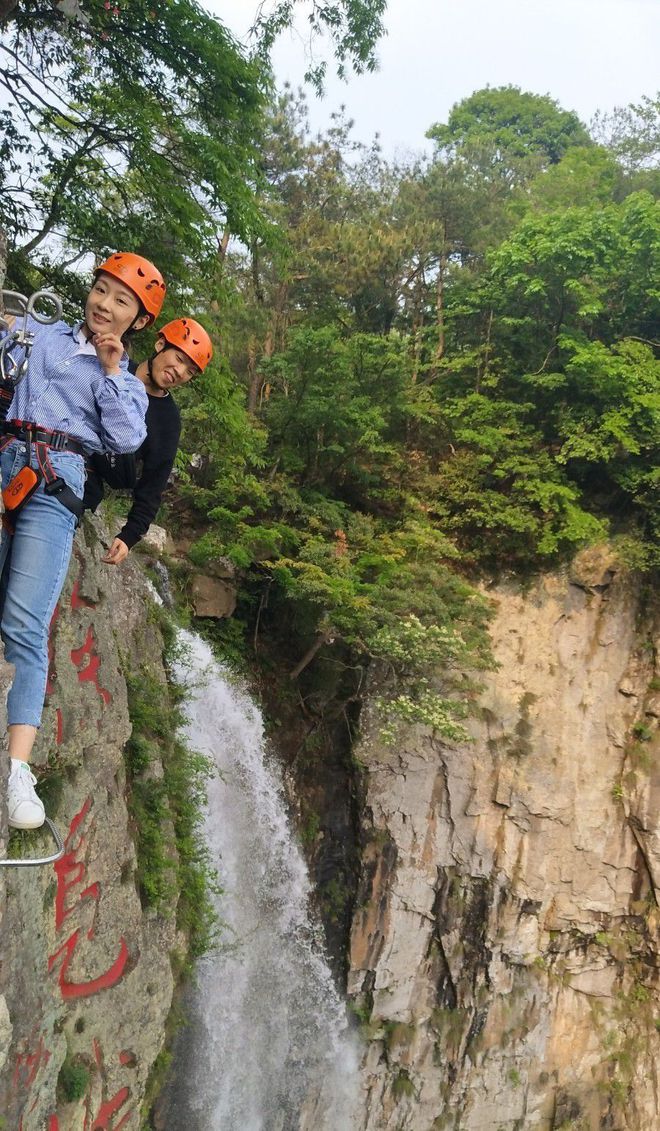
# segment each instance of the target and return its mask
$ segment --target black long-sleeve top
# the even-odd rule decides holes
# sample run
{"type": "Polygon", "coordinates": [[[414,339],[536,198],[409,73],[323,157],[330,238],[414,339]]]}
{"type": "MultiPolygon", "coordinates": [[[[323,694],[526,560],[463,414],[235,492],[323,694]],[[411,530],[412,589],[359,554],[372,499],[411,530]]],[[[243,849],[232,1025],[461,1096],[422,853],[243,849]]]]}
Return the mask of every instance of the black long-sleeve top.
{"type": "Polygon", "coordinates": [[[162,397],[148,395],[148,407],[145,419],[147,431],[146,439],[136,453],[130,456],[114,456],[109,453],[95,454],[91,459],[85,489],[84,508],[95,511],[104,496],[104,482],[116,488],[133,488],[133,503],[125,524],[117,536],[131,549],[147,531],[157,512],[173,466],[181,431],[180,411],[170,394],[162,397]]]}

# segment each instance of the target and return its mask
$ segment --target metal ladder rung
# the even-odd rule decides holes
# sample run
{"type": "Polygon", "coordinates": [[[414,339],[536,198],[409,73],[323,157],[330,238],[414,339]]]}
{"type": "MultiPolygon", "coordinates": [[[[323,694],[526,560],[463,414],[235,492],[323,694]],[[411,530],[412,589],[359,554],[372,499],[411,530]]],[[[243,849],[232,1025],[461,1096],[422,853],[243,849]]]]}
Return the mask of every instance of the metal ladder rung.
{"type": "Polygon", "coordinates": [[[0,860],[0,867],[26,867],[45,866],[55,863],[63,855],[65,850],[64,843],[60,834],[53,822],[47,817],[45,817],[45,823],[49,828],[56,845],[57,851],[53,854],[48,856],[36,858],[8,858],[0,860]]]}

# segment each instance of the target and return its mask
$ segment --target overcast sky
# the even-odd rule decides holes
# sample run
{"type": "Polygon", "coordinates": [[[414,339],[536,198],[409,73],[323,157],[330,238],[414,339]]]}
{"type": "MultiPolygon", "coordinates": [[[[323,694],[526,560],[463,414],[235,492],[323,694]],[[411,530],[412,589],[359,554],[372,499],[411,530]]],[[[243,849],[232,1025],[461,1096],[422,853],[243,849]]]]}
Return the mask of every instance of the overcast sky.
{"type": "MultiPolygon", "coordinates": [[[[553,96],[564,108],[576,110],[587,124],[597,109],[607,110],[638,100],[644,94],[655,95],[660,86],[660,0],[389,0],[386,15],[387,36],[378,45],[380,68],[377,74],[351,78],[349,82],[329,81],[326,97],[321,103],[310,94],[313,128],[323,128],[331,112],[343,102],[356,124],[355,134],[367,142],[378,132],[387,155],[426,148],[424,133],[433,122],[444,121],[452,105],[480,87],[513,84],[523,89],[553,96]]],[[[303,19],[299,21],[300,32],[284,34],[275,48],[274,61],[278,82],[299,83],[307,66],[303,19]]],[[[257,0],[201,0],[241,40],[245,39],[257,6],[257,0]]]]}

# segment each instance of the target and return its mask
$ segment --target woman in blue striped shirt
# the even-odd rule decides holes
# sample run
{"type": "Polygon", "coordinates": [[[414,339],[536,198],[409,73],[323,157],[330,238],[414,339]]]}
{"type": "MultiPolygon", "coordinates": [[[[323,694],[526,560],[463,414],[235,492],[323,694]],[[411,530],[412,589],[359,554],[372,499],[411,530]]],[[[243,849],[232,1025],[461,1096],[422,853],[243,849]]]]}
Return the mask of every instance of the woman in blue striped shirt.
{"type": "Polygon", "coordinates": [[[33,323],[35,338],[26,377],[17,385],[0,445],[0,464],[4,491],[30,462],[39,484],[26,503],[15,513],[6,514],[0,547],[0,628],[6,660],[16,666],[7,702],[9,752],[11,764],[8,791],[9,825],[19,828],[39,828],[44,822],[44,807],[34,790],[36,781],[28,765],[41,718],[47,677],[47,648],[49,624],[66,576],[84,488],[86,455],[104,450],[125,453],[136,450],[144,440],[147,399],[143,384],[129,370],[124,344],[127,334],[147,326],[160,312],[166,289],[161,274],[147,259],[128,253],[116,253],[99,266],[85,304],[84,320],[71,327],[62,321],[49,326],[33,323]]]}

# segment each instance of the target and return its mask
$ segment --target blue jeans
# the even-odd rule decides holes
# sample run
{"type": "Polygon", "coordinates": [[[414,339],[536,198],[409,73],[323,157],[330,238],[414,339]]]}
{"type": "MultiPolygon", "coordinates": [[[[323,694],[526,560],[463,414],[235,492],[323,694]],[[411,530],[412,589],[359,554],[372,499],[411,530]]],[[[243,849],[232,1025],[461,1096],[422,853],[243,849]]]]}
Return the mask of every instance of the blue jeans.
{"type": "MultiPolygon", "coordinates": [[[[66,577],[76,525],[76,517],[55,498],[44,494],[43,482],[17,515],[15,533],[11,536],[3,529],[0,545],[0,633],[4,646],[5,659],[15,667],[14,679],[7,698],[7,725],[20,724],[40,726],[48,671],[48,637],[51,618],[66,577]]],[[[57,452],[49,449],[50,461],[56,474],[63,478],[76,495],[82,499],[85,477],[83,456],[68,452],[57,452]]],[[[0,455],[3,489],[27,461],[25,443],[14,440],[0,455]]],[[[32,466],[37,467],[36,454],[32,451],[32,466]]]]}

